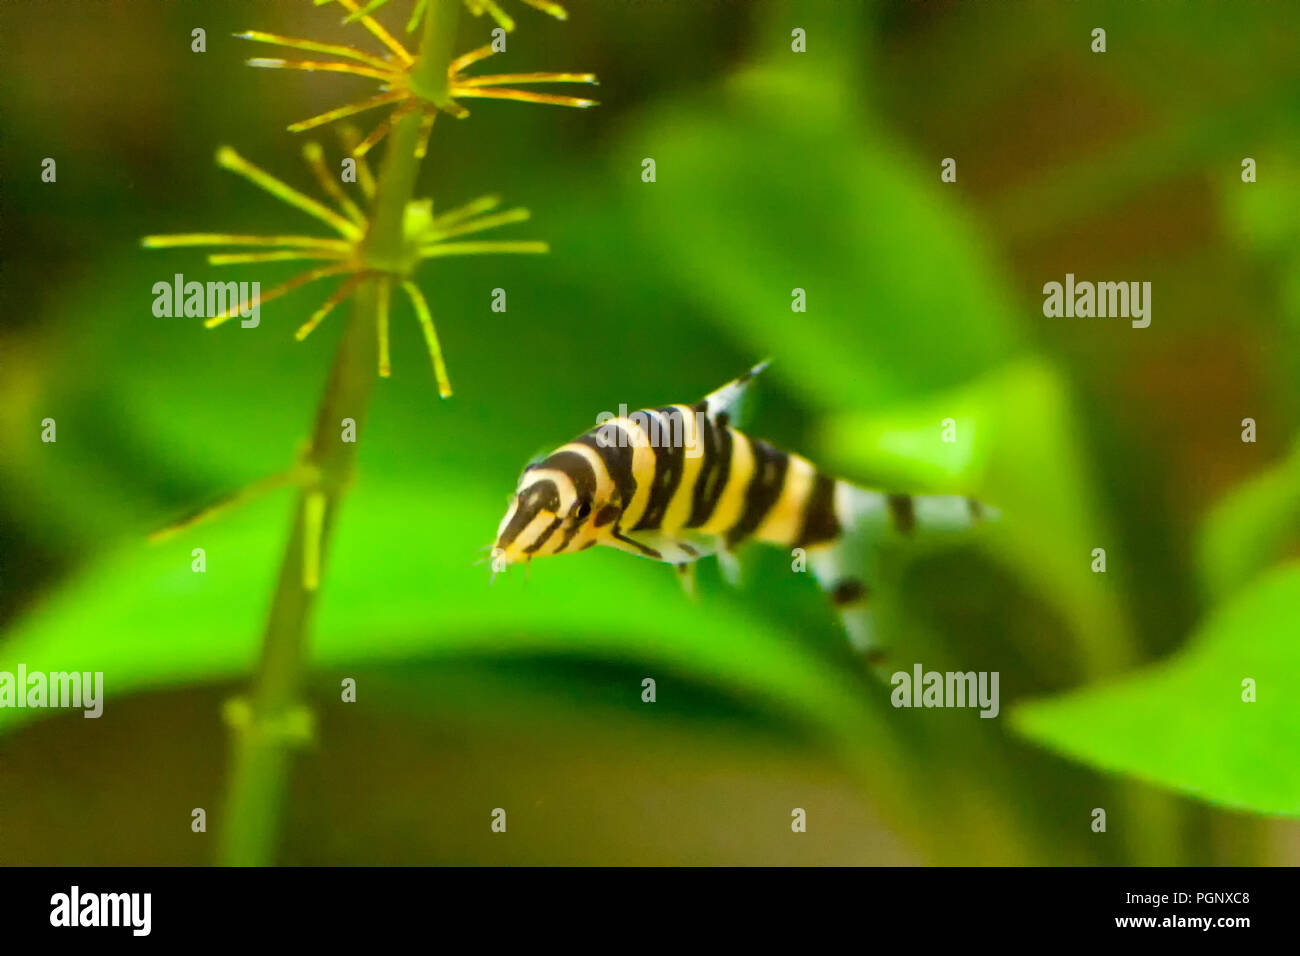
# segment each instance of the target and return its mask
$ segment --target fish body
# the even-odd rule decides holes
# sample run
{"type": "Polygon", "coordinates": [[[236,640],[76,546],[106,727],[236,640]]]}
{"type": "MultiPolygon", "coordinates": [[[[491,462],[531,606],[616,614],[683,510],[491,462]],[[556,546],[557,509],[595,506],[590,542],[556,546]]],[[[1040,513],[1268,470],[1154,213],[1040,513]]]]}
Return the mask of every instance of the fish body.
{"type": "Polygon", "coordinates": [[[595,426],[524,469],[507,512],[500,523],[493,551],[494,570],[540,557],[578,552],[601,545],[674,565],[691,591],[695,561],[716,553],[727,575],[734,578],[734,552],[750,540],[802,551],[813,574],[839,612],[853,644],[871,658],[878,652],[869,609],[874,544],[889,536],[907,538],[924,531],[965,529],[993,514],[973,498],[949,495],[918,496],[869,490],[826,475],[805,458],[751,437],[732,424],[751,380],[766,366],[765,362],[692,405],[672,405],[601,418],[595,426]]]}

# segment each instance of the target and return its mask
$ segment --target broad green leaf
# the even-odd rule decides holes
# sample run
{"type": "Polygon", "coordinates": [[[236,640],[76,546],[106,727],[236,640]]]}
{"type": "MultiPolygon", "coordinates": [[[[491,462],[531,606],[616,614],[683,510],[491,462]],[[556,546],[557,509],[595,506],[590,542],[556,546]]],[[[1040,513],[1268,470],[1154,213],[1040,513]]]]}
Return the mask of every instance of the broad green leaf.
{"type": "Polygon", "coordinates": [[[1222,806],[1300,818],[1300,760],[1295,759],[1300,721],[1300,565],[1290,564],[1266,575],[1214,612],[1183,650],[1170,659],[1109,684],[1086,688],[1060,697],[1024,704],[1012,711],[1012,726],[1031,740],[1074,759],[1105,770],[1127,774],[1222,806]],[[1255,701],[1244,701],[1246,681],[1253,683],[1255,701]]]}
{"type": "MultiPolygon", "coordinates": [[[[496,526],[497,496],[461,497],[461,481],[446,477],[443,484],[429,488],[393,480],[364,480],[347,506],[317,617],[315,661],[326,664],[481,651],[514,654],[550,650],[659,661],[700,671],[721,684],[794,702],[801,699],[823,717],[859,718],[858,706],[843,681],[758,619],[733,609],[703,608],[684,599],[671,571],[611,553],[534,563],[530,588],[520,567],[490,586],[487,564],[475,564],[475,542],[490,541],[496,526]],[[413,540],[411,516],[434,509],[440,515],[438,541],[413,540]],[[699,629],[707,627],[710,640],[698,640],[699,629]]],[[[31,670],[102,670],[110,694],[225,677],[245,672],[255,659],[266,600],[281,546],[280,536],[265,531],[285,524],[289,497],[280,493],[231,517],[194,527],[163,543],[131,545],[92,567],[11,631],[0,653],[0,671],[22,662],[31,670]],[[191,571],[191,546],[206,549],[206,573],[191,571]]],[[[0,709],[0,726],[34,713],[0,709]]]]}

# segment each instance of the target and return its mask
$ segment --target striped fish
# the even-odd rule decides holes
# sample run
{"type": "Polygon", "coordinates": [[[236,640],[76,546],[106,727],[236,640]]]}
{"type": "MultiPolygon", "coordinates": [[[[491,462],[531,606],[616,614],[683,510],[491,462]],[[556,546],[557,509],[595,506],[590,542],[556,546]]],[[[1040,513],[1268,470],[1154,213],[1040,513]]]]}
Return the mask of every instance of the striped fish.
{"type": "Polygon", "coordinates": [[[493,571],[538,557],[577,552],[599,545],[675,565],[688,591],[693,592],[695,561],[716,553],[729,580],[736,579],[735,549],[752,540],[803,551],[809,568],[838,611],[853,645],[875,663],[881,656],[870,615],[872,545],[889,536],[906,538],[927,530],[960,530],[996,515],[973,498],[954,496],[917,496],[868,490],[823,474],[807,460],[750,437],[732,426],[751,381],[767,365],[766,361],[693,405],[672,405],[610,418],[524,469],[492,550],[493,571]]]}

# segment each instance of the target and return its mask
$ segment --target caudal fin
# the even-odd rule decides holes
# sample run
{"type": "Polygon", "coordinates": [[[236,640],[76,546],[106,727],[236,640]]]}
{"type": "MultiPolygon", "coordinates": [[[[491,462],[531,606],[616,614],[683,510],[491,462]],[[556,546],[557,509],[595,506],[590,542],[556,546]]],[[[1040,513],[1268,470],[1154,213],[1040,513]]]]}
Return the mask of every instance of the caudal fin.
{"type": "Polygon", "coordinates": [[[909,536],[919,533],[965,531],[982,523],[1000,518],[1000,512],[972,497],[952,495],[925,495],[889,494],[884,496],[891,527],[900,535],[909,536]]]}
{"type": "Polygon", "coordinates": [[[896,539],[963,531],[999,517],[1001,512],[970,497],[951,495],[919,495],[894,494],[872,491],[839,480],[834,492],[835,510],[841,531],[835,540],[808,549],[809,566],[838,613],[852,644],[879,674],[885,674],[886,656],[872,611],[873,593],[877,583],[878,543],[888,538],[896,539]]]}

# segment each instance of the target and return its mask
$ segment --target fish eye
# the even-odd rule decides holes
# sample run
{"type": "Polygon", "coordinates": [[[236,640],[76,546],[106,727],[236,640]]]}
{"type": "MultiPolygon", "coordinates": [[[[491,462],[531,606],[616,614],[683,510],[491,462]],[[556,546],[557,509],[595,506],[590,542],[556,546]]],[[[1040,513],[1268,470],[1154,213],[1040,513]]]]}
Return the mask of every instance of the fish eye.
{"type": "Polygon", "coordinates": [[[576,515],[579,520],[584,520],[592,513],[592,503],[588,500],[582,500],[579,504],[576,515]]]}

